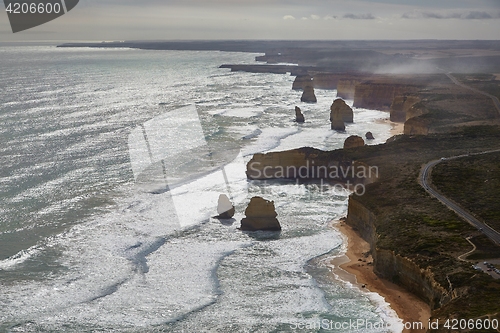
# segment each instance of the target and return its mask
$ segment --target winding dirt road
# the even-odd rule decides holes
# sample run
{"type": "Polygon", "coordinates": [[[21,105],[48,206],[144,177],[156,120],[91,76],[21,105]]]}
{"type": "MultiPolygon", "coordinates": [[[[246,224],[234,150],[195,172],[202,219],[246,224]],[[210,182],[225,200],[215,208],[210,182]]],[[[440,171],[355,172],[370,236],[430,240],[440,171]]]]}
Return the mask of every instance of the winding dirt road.
{"type": "Polygon", "coordinates": [[[496,108],[500,115],[500,102],[498,98],[497,97],[483,91],[481,91],[477,89],[466,85],[462,83],[457,79],[449,73],[445,73],[446,76],[455,84],[459,86],[470,90],[474,92],[488,97],[491,98],[496,108]]]}

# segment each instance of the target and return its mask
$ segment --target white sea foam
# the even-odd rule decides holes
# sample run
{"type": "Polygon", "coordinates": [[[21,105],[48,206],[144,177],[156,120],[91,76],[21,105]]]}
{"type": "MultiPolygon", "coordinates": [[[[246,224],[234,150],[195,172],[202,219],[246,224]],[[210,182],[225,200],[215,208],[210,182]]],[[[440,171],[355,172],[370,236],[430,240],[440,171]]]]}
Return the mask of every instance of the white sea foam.
{"type": "Polygon", "coordinates": [[[264,112],[264,108],[260,107],[243,107],[239,108],[218,109],[211,111],[207,113],[214,115],[221,115],[229,117],[246,118],[254,117],[258,116],[264,112]]]}

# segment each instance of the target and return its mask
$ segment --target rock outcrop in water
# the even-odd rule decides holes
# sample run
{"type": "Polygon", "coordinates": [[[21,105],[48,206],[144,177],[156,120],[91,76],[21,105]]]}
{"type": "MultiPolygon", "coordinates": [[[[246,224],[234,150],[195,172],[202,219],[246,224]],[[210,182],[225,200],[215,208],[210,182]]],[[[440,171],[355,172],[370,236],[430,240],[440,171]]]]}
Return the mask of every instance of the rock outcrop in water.
{"type": "Polygon", "coordinates": [[[343,120],[341,115],[338,113],[336,114],[334,114],[333,117],[331,115],[331,129],[334,130],[342,132],[346,131],[345,130],[345,124],[343,120]]]}
{"type": "Polygon", "coordinates": [[[352,148],[361,147],[365,145],[365,143],[362,137],[355,135],[354,135],[347,138],[344,143],[344,149],[348,149],[352,148]]]}
{"type": "Polygon", "coordinates": [[[345,131],[345,122],[353,122],[353,112],[351,108],[346,104],[344,100],[340,99],[336,99],[333,103],[330,108],[330,113],[331,129],[339,131],[345,131]]]}
{"type": "Polygon", "coordinates": [[[275,210],[274,202],[266,200],[261,197],[256,196],[252,198],[245,212],[246,217],[242,219],[241,224],[241,230],[248,231],[255,231],[259,230],[270,231],[281,231],[281,226],[277,218],[277,214],[275,210]]]}
{"type": "Polygon", "coordinates": [[[296,122],[300,123],[304,123],[305,121],[304,115],[302,114],[301,110],[297,105],[295,108],[296,118],[296,122]]]}
{"type": "Polygon", "coordinates": [[[309,86],[305,86],[304,89],[301,99],[302,102],[312,103],[316,103],[317,101],[317,99],[314,92],[314,88],[312,86],[308,85],[309,86]]]}
{"type": "Polygon", "coordinates": [[[297,75],[292,85],[292,89],[295,90],[304,90],[306,86],[310,86],[313,87],[314,85],[311,76],[307,75],[297,75]]]}
{"type": "Polygon", "coordinates": [[[366,139],[369,140],[373,140],[375,139],[372,133],[373,132],[367,132],[365,135],[366,139]]]}
{"type": "Polygon", "coordinates": [[[332,122],[336,114],[340,115],[340,120],[341,118],[343,122],[352,123],[353,121],[353,112],[352,108],[347,105],[343,99],[337,98],[332,104],[330,108],[330,119],[332,122]]]}
{"type": "Polygon", "coordinates": [[[221,194],[219,197],[218,202],[217,212],[219,215],[215,217],[221,219],[229,219],[233,217],[235,213],[235,209],[233,205],[229,199],[225,194],[221,194]]]}

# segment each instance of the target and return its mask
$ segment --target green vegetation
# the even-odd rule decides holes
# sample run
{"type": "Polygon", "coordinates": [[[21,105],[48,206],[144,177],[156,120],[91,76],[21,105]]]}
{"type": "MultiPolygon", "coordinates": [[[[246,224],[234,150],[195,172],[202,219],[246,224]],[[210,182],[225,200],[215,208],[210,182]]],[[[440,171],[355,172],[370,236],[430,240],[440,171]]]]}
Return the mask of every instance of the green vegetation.
{"type": "Polygon", "coordinates": [[[476,251],[467,257],[468,260],[475,260],[479,261],[485,259],[500,258],[500,247],[490,242],[486,236],[482,234],[478,234],[478,235],[470,239],[472,243],[474,243],[476,247],[476,251]]]}
{"type": "Polygon", "coordinates": [[[479,73],[473,73],[469,74],[453,74],[453,76],[463,82],[476,81],[491,81],[495,79],[495,77],[493,74],[479,73]]]}
{"type": "Polygon", "coordinates": [[[454,76],[462,82],[467,85],[477,89],[488,93],[500,99],[500,80],[495,80],[495,76],[490,74],[459,74],[454,76]]]}
{"type": "Polygon", "coordinates": [[[435,167],[432,173],[432,180],[434,185],[445,195],[449,197],[495,229],[500,230],[500,153],[496,153],[473,156],[442,162],[435,167]]]}

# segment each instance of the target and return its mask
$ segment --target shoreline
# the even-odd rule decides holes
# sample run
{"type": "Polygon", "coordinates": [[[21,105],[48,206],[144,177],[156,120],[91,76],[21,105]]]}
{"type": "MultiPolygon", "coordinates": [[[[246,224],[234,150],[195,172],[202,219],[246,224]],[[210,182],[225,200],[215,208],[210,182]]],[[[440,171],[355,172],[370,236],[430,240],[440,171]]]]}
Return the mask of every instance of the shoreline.
{"type": "MultiPolygon", "coordinates": [[[[347,249],[344,255],[330,259],[331,268],[336,275],[343,280],[358,286],[362,290],[378,293],[390,306],[404,323],[411,323],[422,322],[425,329],[429,320],[431,313],[430,307],[422,300],[405,289],[385,279],[380,278],[374,273],[371,255],[366,255],[370,250],[370,245],[359,236],[357,232],[347,225],[344,221],[332,221],[331,226],[341,232],[347,244],[347,249]]],[[[404,328],[402,333],[425,332],[428,330],[410,329],[404,328]]]]}
{"type": "Polygon", "coordinates": [[[392,136],[404,134],[404,123],[401,123],[393,122],[389,119],[391,118],[384,118],[386,119],[381,119],[374,121],[377,123],[387,124],[391,126],[390,132],[391,136],[392,138],[392,136]]]}

